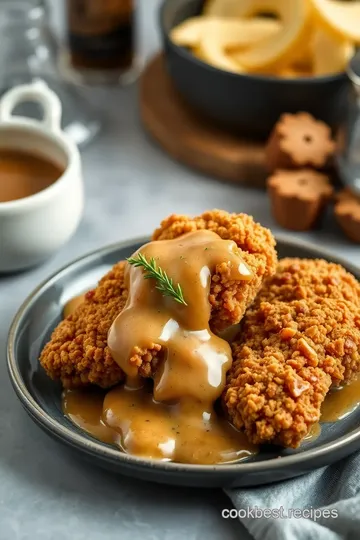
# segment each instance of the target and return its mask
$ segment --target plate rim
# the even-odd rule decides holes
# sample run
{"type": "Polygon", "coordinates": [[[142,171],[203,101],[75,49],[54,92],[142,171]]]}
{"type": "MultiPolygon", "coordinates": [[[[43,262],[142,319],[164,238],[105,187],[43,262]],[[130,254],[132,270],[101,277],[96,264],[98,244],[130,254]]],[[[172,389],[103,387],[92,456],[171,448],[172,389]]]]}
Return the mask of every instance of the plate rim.
{"type": "MultiPolygon", "coordinates": [[[[357,442],[360,448],[360,426],[335,440],[296,454],[268,460],[211,465],[201,465],[159,461],[131,455],[96,440],[89,439],[82,434],[63,425],[44,410],[35,400],[28,389],[18,367],[15,352],[16,339],[20,325],[26,317],[29,310],[44,287],[49,287],[66,272],[70,272],[92,260],[109,254],[117,250],[148,242],[149,236],[141,236],[118,242],[96,249],[69,262],[54,272],[40,283],[25,299],[15,314],[9,329],[6,348],[7,352],[7,365],[9,377],[16,394],[26,411],[35,422],[47,432],[76,449],[109,462],[123,466],[156,470],[160,472],[209,474],[213,476],[248,474],[276,473],[298,465],[307,465],[309,470],[322,466],[315,463],[330,452],[335,453],[345,450],[357,442]]],[[[292,238],[285,234],[275,234],[275,240],[285,246],[302,248],[308,250],[314,258],[324,258],[341,265],[359,279],[360,269],[354,264],[328,250],[302,239],[292,238]]]]}

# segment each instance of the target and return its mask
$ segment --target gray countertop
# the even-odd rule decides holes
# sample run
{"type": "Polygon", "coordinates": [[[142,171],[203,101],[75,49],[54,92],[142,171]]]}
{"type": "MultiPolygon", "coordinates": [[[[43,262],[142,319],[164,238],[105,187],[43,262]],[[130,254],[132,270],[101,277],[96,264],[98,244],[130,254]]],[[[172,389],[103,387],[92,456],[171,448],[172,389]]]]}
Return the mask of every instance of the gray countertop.
{"type": "MultiPolygon", "coordinates": [[[[86,206],[83,220],[75,236],[55,257],[44,265],[29,272],[0,278],[0,338],[1,352],[0,375],[1,384],[0,401],[0,539],[13,540],[127,539],[141,537],[157,539],[196,538],[249,538],[237,521],[221,519],[221,509],[231,506],[224,494],[217,490],[179,489],[143,483],[131,479],[113,476],[84,462],[46,436],[24,413],[11,388],[6,371],[5,356],[6,336],[11,320],[22,301],[40,281],[75,257],[112,242],[149,233],[167,214],[175,212],[195,214],[212,207],[250,213],[263,224],[279,231],[271,218],[266,193],[221,183],[188,170],[171,160],[147,138],[141,128],[137,106],[137,86],[119,89],[105,89],[94,92],[91,98],[104,118],[103,132],[83,153],[86,193],[86,206]]],[[[358,264],[360,260],[360,248],[347,242],[338,231],[329,217],[324,229],[320,232],[300,236],[327,247],[358,264]]],[[[154,24],[156,0],[143,0],[142,5],[142,47],[149,55],[158,45],[154,24]]]]}

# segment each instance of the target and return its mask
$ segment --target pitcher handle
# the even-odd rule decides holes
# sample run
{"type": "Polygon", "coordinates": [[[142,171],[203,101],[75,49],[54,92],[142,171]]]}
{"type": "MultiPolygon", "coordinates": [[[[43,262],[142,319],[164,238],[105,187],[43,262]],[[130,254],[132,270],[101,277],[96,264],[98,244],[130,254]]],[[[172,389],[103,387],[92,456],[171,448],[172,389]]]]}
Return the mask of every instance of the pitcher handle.
{"type": "Polygon", "coordinates": [[[16,106],[25,102],[35,102],[40,104],[43,109],[44,115],[42,120],[35,121],[53,132],[57,132],[61,131],[61,124],[62,106],[59,98],[47,85],[44,81],[39,80],[30,84],[16,86],[4,94],[0,101],[0,122],[11,122],[22,117],[13,115],[12,113],[16,106]]]}

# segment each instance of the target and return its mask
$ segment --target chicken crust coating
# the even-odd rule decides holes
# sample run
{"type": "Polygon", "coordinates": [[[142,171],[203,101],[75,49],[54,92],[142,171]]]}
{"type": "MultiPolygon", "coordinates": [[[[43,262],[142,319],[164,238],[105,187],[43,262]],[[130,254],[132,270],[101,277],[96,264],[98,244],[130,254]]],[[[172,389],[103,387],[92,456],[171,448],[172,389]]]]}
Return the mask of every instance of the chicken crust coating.
{"type": "Polygon", "coordinates": [[[313,424],[320,420],[320,407],[331,386],[354,380],[360,371],[360,308],[353,303],[335,298],[316,297],[286,302],[276,301],[272,303],[259,300],[246,313],[240,339],[233,343],[233,364],[228,374],[226,387],[222,397],[224,406],[237,429],[244,429],[251,441],[255,443],[273,443],[295,448],[299,445],[313,424]]]}
{"type": "MultiPolygon", "coordinates": [[[[217,266],[216,271],[212,276],[211,281],[209,299],[211,306],[211,314],[210,325],[213,332],[218,333],[230,326],[238,324],[241,320],[247,308],[251,305],[259,291],[266,276],[271,276],[275,271],[277,263],[277,254],[275,248],[275,239],[270,231],[254,221],[252,217],[246,214],[231,214],[227,212],[215,209],[204,213],[200,216],[194,218],[184,215],[172,215],[165,219],[154,233],[152,240],[167,240],[177,238],[187,233],[205,229],[215,232],[224,240],[232,240],[237,244],[241,256],[253,273],[253,279],[249,281],[235,281],[229,279],[229,269],[226,263],[217,266]]],[[[130,359],[132,366],[138,367],[140,376],[151,377],[155,372],[162,355],[161,345],[150,343],[146,349],[135,348],[134,353],[130,359]]]]}
{"type": "Polygon", "coordinates": [[[125,376],[123,372],[111,356],[107,343],[107,337],[110,326],[117,315],[124,307],[128,294],[124,284],[124,272],[125,262],[119,262],[101,279],[97,287],[86,294],[85,301],[70,315],[57,326],[53,332],[50,340],[45,346],[40,356],[40,363],[52,379],[60,379],[65,388],[84,386],[92,383],[104,388],[110,387],[124,380],[125,376]]]}
{"type": "Polygon", "coordinates": [[[176,238],[184,234],[198,230],[206,229],[215,232],[224,240],[232,240],[236,243],[245,262],[253,272],[254,278],[250,281],[229,281],[227,264],[222,266],[212,277],[210,295],[209,299],[212,307],[211,324],[213,332],[218,332],[232,325],[239,323],[243,316],[246,309],[253,301],[259,291],[265,277],[270,276],[275,272],[277,261],[277,256],[275,248],[275,239],[270,231],[254,221],[252,217],[246,214],[232,214],[219,210],[212,210],[204,213],[198,217],[192,218],[182,215],[172,215],[165,219],[153,235],[153,240],[164,240],[176,238]]]}
{"type": "Polygon", "coordinates": [[[288,301],[319,297],[339,299],[346,300],[360,306],[360,284],[356,278],[341,266],[337,264],[328,262],[322,259],[311,259],[286,258],[280,259],[275,273],[269,278],[267,278],[257,298],[257,301],[288,301]]]}
{"type": "MultiPolygon", "coordinates": [[[[84,303],[71,315],[59,324],[52,334],[50,342],[44,347],[40,357],[41,364],[53,379],[61,379],[63,387],[76,387],[92,383],[104,388],[110,387],[124,380],[125,375],[112,358],[107,343],[107,335],[112,323],[124,307],[127,299],[127,292],[124,282],[124,269],[126,263],[120,262],[100,281],[98,287],[88,294],[84,303]]],[[[240,321],[246,309],[254,299],[262,283],[264,277],[270,275],[275,271],[277,260],[275,248],[275,241],[270,231],[255,223],[251,217],[244,214],[235,215],[220,211],[212,211],[194,219],[184,216],[170,216],[153,235],[154,240],[175,238],[198,229],[208,229],[218,233],[222,238],[234,240],[241,249],[241,255],[254,273],[254,279],[249,282],[235,282],[229,280],[229,269],[227,264],[218,265],[216,273],[212,277],[211,288],[209,297],[212,307],[211,324],[215,331],[240,321]]],[[[154,343],[149,343],[146,348],[135,347],[129,363],[138,368],[139,374],[145,378],[153,375],[162,356],[161,345],[154,343]]]]}

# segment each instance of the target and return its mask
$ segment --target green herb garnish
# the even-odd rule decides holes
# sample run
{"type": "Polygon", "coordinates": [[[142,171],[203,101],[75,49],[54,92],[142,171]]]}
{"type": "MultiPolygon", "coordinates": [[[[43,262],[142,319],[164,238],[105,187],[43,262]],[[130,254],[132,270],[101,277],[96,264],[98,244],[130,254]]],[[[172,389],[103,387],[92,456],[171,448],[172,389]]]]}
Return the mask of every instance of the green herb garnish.
{"type": "Polygon", "coordinates": [[[177,302],[186,306],[188,306],[184,298],[181,286],[180,285],[174,286],[173,281],[157,264],[154,258],[151,258],[149,262],[145,256],[140,253],[135,257],[127,258],[128,263],[136,267],[141,267],[145,268],[144,279],[155,279],[157,283],[156,287],[164,296],[171,297],[177,302]]]}

